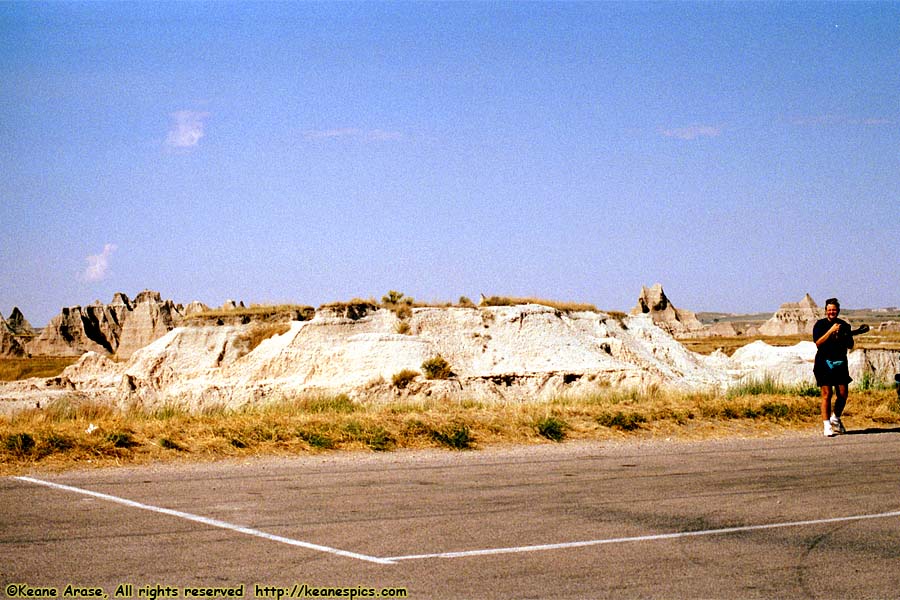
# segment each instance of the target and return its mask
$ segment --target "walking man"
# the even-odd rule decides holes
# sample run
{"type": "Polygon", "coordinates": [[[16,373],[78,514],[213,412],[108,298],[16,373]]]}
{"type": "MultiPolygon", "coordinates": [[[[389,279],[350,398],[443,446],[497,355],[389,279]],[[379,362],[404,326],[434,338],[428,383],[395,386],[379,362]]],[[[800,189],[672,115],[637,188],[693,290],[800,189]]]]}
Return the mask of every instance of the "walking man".
{"type": "Polygon", "coordinates": [[[853,347],[854,343],[849,324],[838,317],[840,310],[838,298],[829,298],[826,302],[825,311],[826,317],[817,321],[813,328],[813,339],[817,347],[814,365],[814,374],[821,391],[821,413],[823,421],[823,432],[826,437],[832,437],[846,432],[840,417],[844,409],[848,396],[848,385],[852,380],[849,375],[847,351],[853,347]],[[832,407],[832,397],[835,401],[832,407]]]}

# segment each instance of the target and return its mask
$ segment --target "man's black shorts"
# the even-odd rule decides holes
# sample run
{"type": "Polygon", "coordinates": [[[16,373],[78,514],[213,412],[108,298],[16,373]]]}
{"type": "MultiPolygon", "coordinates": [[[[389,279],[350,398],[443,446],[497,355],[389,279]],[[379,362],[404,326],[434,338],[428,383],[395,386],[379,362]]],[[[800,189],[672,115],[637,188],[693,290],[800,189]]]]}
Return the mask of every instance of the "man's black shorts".
{"type": "Polygon", "coordinates": [[[814,373],[818,387],[826,386],[847,385],[853,380],[849,374],[848,362],[845,358],[840,364],[834,364],[830,367],[825,360],[816,361],[814,368],[814,373]]]}

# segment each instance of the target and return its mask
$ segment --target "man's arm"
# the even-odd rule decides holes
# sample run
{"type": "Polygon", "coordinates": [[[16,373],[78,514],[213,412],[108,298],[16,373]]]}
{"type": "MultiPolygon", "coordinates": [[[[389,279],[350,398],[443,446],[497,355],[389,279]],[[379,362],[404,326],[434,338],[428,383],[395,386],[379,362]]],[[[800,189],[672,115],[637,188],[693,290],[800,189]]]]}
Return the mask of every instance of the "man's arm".
{"type": "MultiPolygon", "coordinates": [[[[834,323],[821,337],[815,340],[816,347],[820,347],[822,344],[835,335],[837,335],[840,329],[840,323],[834,323]]],[[[852,343],[852,337],[851,339],[851,345],[852,343]]]]}

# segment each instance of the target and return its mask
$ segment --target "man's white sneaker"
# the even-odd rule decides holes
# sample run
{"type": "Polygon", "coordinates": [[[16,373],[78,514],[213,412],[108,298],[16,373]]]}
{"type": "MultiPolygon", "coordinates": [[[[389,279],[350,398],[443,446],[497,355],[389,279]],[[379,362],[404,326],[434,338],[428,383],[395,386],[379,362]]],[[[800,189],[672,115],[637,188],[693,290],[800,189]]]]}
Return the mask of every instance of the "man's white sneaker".
{"type": "Polygon", "coordinates": [[[837,434],[845,434],[846,430],[842,422],[838,416],[832,415],[830,418],[830,423],[833,430],[837,434]]]}
{"type": "Polygon", "coordinates": [[[825,437],[834,437],[836,434],[832,427],[831,421],[825,421],[823,425],[823,432],[825,437]]]}

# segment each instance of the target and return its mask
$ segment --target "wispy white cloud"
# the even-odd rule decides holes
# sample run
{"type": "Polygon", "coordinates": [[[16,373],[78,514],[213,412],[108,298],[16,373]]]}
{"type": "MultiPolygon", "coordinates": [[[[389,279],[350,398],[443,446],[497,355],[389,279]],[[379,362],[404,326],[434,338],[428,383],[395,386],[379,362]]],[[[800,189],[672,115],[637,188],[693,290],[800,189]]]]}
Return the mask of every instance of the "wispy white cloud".
{"type": "Polygon", "coordinates": [[[887,118],[867,118],[862,121],[864,125],[871,126],[894,125],[898,122],[894,120],[887,118]]]}
{"type": "Polygon", "coordinates": [[[403,138],[403,134],[399,132],[387,130],[375,129],[367,132],[367,139],[378,141],[397,140],[403,138]]]}
{"type": "Polygon", "coordinates": [[[878,117],[858,118],[832,114],[823,114],[821,115],[815,115],[801,116],[791,119],[791,123],[798,126],[825,126],[848,125],[881,126],[890,126],[898,124],[896,119],[878,117]]]}
{"type": "Polygon", "coordinates": [[[794,125],[801,126],[812,126],[833,125],[846,122],[846,118],[837,115],[829,114],[822,114],[818,115],[809,115],[794,117],[791,121],[794,125]]]}
{"type": "Polygon", "coordinates": [[[112,254],[117,248],[116,244],[106,243],[101,253],[96,255],[91,255],[86,258],[88,265],[83,274],[84,279],[91,282],[103,280],[107,275],[109,268],[109,260],[112,254]]]}
{"type": "Polygon", "coordinates": [[[309,140],[354,137],[359,137],[361,130],[354,128],[337,128],[339,129],[315,130],[306,131],[304,137],[309,140]]]}
{"type": "Polygon", "coordinates": [[[345,138],[356,139],[367,141],[382,141],[402,139],[403,135],[401,132],[381,129],[374,129],[368,130],[357,128],[334,128],[336,129],[316,130],[309,130],[304,133],[305,140],[319,140],[345,138]]]}
{"type": "Polygon", "coordinates": [[[692,125],[686,127],[665,129],[661,130],[661,134],[666,137],[676,138],[682,140],[694,140],[703,137],[716,137],[721,135],[721,127],[706,125],[692,125]]]}
{"type": "Polygon", "coordinates": [[[173,121],[168,133],[166,142],[170,146],[177,148],[188,148],[196,146],[205,134],[205,119],[209,117],[209,112],[202,112],[186,110],[174,112],[171,116],[173,121]]]}

